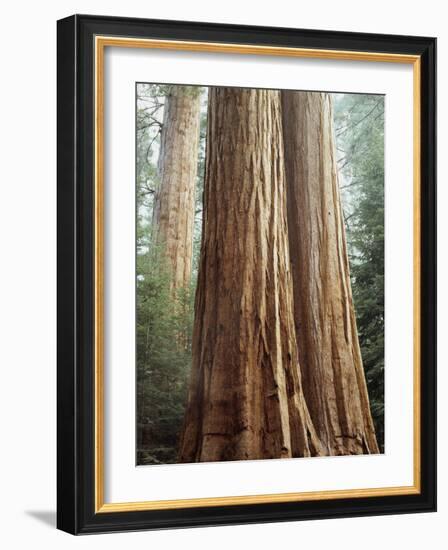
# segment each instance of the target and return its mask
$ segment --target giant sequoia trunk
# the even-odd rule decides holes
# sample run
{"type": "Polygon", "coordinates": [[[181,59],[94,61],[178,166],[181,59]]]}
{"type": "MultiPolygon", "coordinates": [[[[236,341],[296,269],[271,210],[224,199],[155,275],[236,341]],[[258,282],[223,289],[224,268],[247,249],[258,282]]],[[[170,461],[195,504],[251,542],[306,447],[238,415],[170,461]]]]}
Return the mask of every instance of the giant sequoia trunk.
{"type": "Polygon", "coordinates": [[[340,200],[333,136],[331,99],[328,94],[300,92],[282,92],[282,105],[288,205],[288,226],[294,295],[294,313],[304,393],[311,416],[321,441],[330,455],[347,454],[377,453],[378,449],[370,409],[358,338],[351,290],[343,215],[340,200]]]}
{"type": "Polygon", "coordinates": [[[191,383],[179,456],[181,462],[233,460],[318,455],[321,451],[302,393],[295,334],[288,248],[280,100],[279,93],[274,91],[212,88],[209,95],[207,157],[204,197],[203,236],[195,310],[191,383]]]}
{"type": "Polygon", "coordinates": [[[164,111],[158,167],[159,171],[159,186],[155,197],[153,219],[153,228],[155,240],[162,248],[171,272],[171,282],[173,290],[186,287],[190,281],[192,264],[193,230],[195,203],[195,185],[197,173],[197,164],[199,137],[200,94],[197,88],[185,86],[172,86],[166,100],[164,111]]]}

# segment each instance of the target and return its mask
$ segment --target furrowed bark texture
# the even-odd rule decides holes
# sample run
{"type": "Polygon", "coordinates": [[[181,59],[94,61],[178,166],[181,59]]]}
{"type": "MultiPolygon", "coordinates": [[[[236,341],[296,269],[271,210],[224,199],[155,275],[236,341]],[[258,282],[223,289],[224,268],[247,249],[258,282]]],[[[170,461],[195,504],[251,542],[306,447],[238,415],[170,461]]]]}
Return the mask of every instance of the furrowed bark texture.
{"type": "Polygon", "coordinates": [[[207,161],[204,194],[203,236],[195,310],[191,383],[179,456],[180,462],[235,460],[317,455],[322,452],[302,394],[294,324],[287,230],[280,97],[276,91],[211,88],[209,95],[207,161]]]}
{"type": "Polygon", "coordinates": [[[153,219],[153,227],[155,239],[163,248],[171,273],[172,290],[186,287],[190,281],[192,265],[194,212],[195,208],[195,185],[197,173],[197,163],[199,138],[200,93],[192,87],[172,86],[165,102],[158,167],[159,173],[159,186],[155,197],[153,219]]]}
{"type": "Polygon", "coordinates": [[[288,204],[288,228],[294,295],[294,313],[304,393],[309,410],[320,439],[329,455],[379,453],[374,430],[358,338],[350,281],[343,214],[340,200],[332,121],[332,104],[329,94],[282,91],[282,107],[288,204]]]}

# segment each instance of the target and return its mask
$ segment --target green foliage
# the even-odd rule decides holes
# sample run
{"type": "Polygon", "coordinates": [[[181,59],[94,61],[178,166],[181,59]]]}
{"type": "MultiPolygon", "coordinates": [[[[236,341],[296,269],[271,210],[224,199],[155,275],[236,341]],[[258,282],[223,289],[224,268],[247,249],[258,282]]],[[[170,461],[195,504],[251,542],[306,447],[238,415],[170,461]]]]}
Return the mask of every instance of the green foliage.
{"type": "MultiPolygon", "coordinates": [[[[190,287],[173,292],[171,285],[171,273],[166,261],[163,246],[154,244],[152,236],[152,221],[153,199],[159,183],[157,165],[165,99],[171,90],[171,86],[139,84],[137,88],[137,246],[136,319],[137,397],[137,464],[176,463],[179,434],[182,426],[187,390],[187,382],[191,366],[191,346],[196,278],[195,268],[190,287]]],[[[203,169],[205,153],[205,123],[202,119],[201,130],[201,141],[196,198],[194,265],[197,266],[197,257],[199,252],[202,218],[203,169]]],[[[190,87],[192,94],[201,93],[201,88],[190,87]]]]}
{"type": "Polygon", "coordinates": [[[173,296],[170,283],[171,275],[164,261],[164,254],[153,247],[151,251],[138,257],[137,302],[137,399],[138,406],[137,417],[138,426],[137,459],[138,464],[176,463],[176,447],[184,412],[188,377],[191,364],[191,337],[193,318],[193,303],[194,289],[183,289],[173,296]]]}
{"type": "Polygon", "coordinates": [[[336,95],[335,108],[335,117],[337,144],[340,155],[339,161],[349,250],[353,295],[357,319],[357,323],[373,418],[380,447],[384,450],[384,96],[346,95],[336,95]]]}

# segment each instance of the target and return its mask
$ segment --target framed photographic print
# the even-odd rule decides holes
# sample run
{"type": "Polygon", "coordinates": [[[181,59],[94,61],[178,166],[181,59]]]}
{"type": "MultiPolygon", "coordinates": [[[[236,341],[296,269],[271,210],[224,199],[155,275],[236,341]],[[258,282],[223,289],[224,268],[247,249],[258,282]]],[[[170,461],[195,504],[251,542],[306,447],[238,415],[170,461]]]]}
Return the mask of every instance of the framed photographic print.
{"type": "Polygon", "coordinates": [[[74,534],[145,529],[434,511],[436,506],[435,351],[436,318],[435,195],[435,38],[429,38],[75,15],[58,21],[58,528],[74,534]]]}

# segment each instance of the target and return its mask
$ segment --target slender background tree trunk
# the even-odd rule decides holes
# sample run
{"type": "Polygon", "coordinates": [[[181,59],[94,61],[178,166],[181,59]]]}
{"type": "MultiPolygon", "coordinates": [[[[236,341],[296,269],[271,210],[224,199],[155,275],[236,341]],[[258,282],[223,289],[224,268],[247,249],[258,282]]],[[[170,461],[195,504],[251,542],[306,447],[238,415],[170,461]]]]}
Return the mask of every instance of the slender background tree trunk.
{"type": "Polygon", "coordinates": [[[200,94],[197,88],[184,86],[172,86],[165,101],[162,131],[161,136],[158,168],[159,172],[159,185],[155,198],[153,218],[153,229],[156,242],[162,246],[170,269],[173,290],[186,287],[190,281],[192,264],[194,211],[195,207],[195,182],[196,184],[199,136],[200,94]]]}
{"type": "Polygon", "coordinates": [[[195,310],[192,375],[184,428],[181,440],[179,460],[184,462],[250,459],[316,455],[322,452],[302,394],[293,313],[293,304],[288,247],[280,99],[279,93],[274,91],[227,88],[211,88],[209,95],[207,158],[204,195],[203,236],[195,310]]]}
{"type": "Polygon", "coordinates": [[[331,98],[327,93],[282,92],[282,104],[288,213],[288,227],[294,295],[294,316],[305,397],[313,421],[321,441],[329,455],[377,453],[378,449],[370,409],[358,338],[351,290],[343,215],[340,199],[333,135],[331,98]]]}

